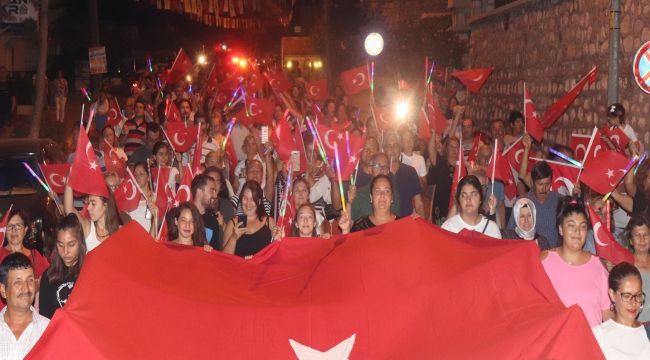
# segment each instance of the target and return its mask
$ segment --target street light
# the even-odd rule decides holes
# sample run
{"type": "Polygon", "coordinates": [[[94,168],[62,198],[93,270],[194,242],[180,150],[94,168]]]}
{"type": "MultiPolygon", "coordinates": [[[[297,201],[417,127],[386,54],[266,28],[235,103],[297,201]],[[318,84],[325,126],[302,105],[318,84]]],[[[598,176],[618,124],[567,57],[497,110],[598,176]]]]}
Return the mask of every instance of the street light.
{"type": "Polygon", "coordinates": [[[204,54],[200,54],[198,57],[197,62],[201,65],[205,65],[207,63],[207,59],[205,55],[204,54]]]}
{"type": "Polygon", "coordinates": [[[366,36],[364,43],[364,47],[366,52],[371,56],[376,56],[380,54],[383,50],[384,42],[382,37],[379,33],[373,32],[366,36]]]}

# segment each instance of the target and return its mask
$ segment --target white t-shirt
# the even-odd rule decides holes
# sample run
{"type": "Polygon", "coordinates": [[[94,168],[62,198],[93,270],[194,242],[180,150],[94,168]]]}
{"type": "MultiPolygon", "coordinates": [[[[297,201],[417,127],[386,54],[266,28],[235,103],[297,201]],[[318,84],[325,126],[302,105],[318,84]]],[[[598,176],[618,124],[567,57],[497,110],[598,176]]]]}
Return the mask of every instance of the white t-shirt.
{"type": "Polygon", "coordinates": [[[470,225],[463,221],[459,214],[458,214],[448,219],[443,223],[442,228],[451,232],[458,233],[464,229],[475,231],[486,235],[495,238],[501,238],[501,234],[499,229],[496,223],[482,216],[482,220],[476,225],[470,225]]]}
{"type": "Polygon", "coordinates": [[[427,169],[424,158],[420,154],[414,153],[411,157],[402,152],[401,157],[401,163],[412,166],[416,171],[419,177],[424,177],[427,173],[427,169]]]}
{"type": "Polygon", "coordinates": [[[642,359],[650,359],[650,342],[643,326],[635,328],[629,327],[618,323],[611,319],[591,328],[593,333],[607,360],[642,359]]]}
{"type": "Polygon", "coordinates": [[[622,130],[628,138],[629,138],[630,142],[634,143],[638,141],[638,139],[635,132],[631,126],[630,125],[626,123],[622,128],[622,130]]]}
{"type": "Polygon", "coordinates": [[[140,224],[145,230],[145,231],[149,232],[151,225],[151,219],[146,219],[147,206],[145,198],[141,198],[138,207],[132,211],[128,213],[132,220],[133,220],[140,224]]]}

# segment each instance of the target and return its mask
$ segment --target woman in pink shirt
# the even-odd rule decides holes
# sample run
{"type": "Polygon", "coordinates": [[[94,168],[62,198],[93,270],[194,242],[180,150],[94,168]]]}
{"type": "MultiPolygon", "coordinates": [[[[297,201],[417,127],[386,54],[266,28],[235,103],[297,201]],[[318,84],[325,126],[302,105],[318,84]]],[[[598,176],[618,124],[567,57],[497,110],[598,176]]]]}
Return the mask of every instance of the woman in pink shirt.
{"type": "Polygon", "coordinates": [[[590,326],[595,326],[611,317],[610,306],[608,295],[608,272],[598,258],[583,250],[589,228],[589,221],[584,206],[573,197],[564,197],[558,207],[557,222],[562,242],[560,247],[542,252],[541,256],[542,264],[554,287],[564,305],[569,306],[576,304],[582,308],[590,326]]]}

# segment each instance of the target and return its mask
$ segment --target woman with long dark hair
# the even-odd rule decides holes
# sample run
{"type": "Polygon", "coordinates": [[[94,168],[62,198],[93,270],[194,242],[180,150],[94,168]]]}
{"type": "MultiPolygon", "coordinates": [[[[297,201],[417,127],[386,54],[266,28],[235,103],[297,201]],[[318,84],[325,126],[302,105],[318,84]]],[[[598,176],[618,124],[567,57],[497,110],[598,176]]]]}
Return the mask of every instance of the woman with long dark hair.
{"type": "MultiPolygon", "coordinates": [[[[501,233],[496,223],[484,216],[480,212],[484,197],[481,184],[478,178],[473,175],[469,175],[462,178],[459,182],[456,190],[455,199],[459,213],[449,218],[443,223],[442,228],[452,232],[457,233],[464,229],[480,232],[488,236],[496,238],[501,238],[501,233]]],[[[496,203],[494,196],[491,196],[490,205],[493,208],[496,203]]]]}
{"type": "Polygon", "coordinates": [[[195,246],[202,247],[208,252],[213,249],[208,243],[205,233],[205,229],[202,217],[195,205],[189,202],[182,202],[174,213],[173,226],[170,226],[168,230],[168,239],[173,243],[180,245],[195,246]]]}
{"type": "Polygon", "coordinates": [[[13,253],[20,252],[27,256],[30,260],[34,269],[35,279],[39,280],[49,265],[48,260],[36,250],[30,250],[23,245],[25,239],[31,230],[30,227],[31,222],[29,216],[24,210],[18,208],[14,208],[9,212],[8,222],[6,226],[6,245],[0,248],[0,262],[7,256],[13,253]]]}
{"type": "Polygon", "coordinates": [[[267,215],[262,201],[263,198],[261,186],[255,181],[247,181],[242,187],[239,197],[244,215],[235,218],[227,223],[224,235],[225,243],[223,252],[237,255],[243,257],[248,257],[254,255],[268,245],[273,238],[272,229],[275,229],[275,223],[273,219],[267,215]]]}
{"type": "Polygon", "coordinates": [[[372,179],[370,183],[370,199],[372,208],[372,212],[370,215],[364,216],[356,220],[352,225],[350,231],[354,232],[363,230],[391,222],[399,218],[399,216],[391,212],[391,205],[393,201],[393,185],[391,179],[387,175],[379,174],[372,179]]]}
{"type": "Polygon", "coordinates": [[[39,310],[40,314],[48,318],[52,318],[56,310],[64,306],[72,291],[81,269],[87,252],[86,244],[84,240],[82,227],[77,217],[73,214],[69,214],[61,220],[57,226],[55,248],[51,253],[50,258],[50,266],[45,273],[40,283],[39,298],[39,310]]]}
{"type": "Polygon", "coordinates": [[[136,221],[138,223],[154,237],[157,235],[157,216],[158,210],[154,201],[153,192],[151,185],[151,180],[147,163],[145,161],[136,163],[133,170],[133,174],[138,186],[145,193],[140,195],[140,200],[137,208],[128,213],[132,220],[136,221]]]}

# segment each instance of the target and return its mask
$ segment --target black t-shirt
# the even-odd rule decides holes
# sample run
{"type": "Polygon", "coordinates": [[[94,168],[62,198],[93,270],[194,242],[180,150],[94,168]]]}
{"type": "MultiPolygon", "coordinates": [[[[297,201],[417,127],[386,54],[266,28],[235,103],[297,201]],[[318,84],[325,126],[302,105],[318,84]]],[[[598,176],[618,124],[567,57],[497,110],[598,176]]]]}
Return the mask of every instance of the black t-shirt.
{"type": "Polygon", "coordinates": [[[395,179],[398,189],[400,200],[400,214],[396,214],[402,217],[407,216],[412,214],[414,209],[413,202],[413,198],[421,193],[422,190],[418,174],[412,166],[401,163],[395,175],[395,179]]]}
{"type": "Polygon", "coordinates": [[[211,211],[207,211],[202,215],[205,228],[210,230],[206,232],[206,237],[211,234],[209,238],[207,239],[210,246],[211,246],[215,249],[221,249],[221,245],[219,240],[220,236],[219,237],[220,231],[220,227],[215,214],[211,211]]]}
{"type": "Polygon", "coordinates": [[[427,181],[428,185],[435,185],[435,192],[432,204],[432,222],[435,224],[441,225],[447,218],[452,186],[454,167],[447,162],[447,159],[438,154],[435,167],[429,167],[427,175],[427,181]]]}
{"type": "Polygon", "coordinates": [[[41,315],[51,319],[56,310],[64,306],[68,299],[78,278],[69,274],[61,280],[55,283],[50,283],[48,276],[51,269],[50,267],[43,275],[40,282],[39,297],[39,312],[41,315]]]}

